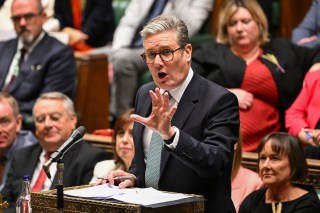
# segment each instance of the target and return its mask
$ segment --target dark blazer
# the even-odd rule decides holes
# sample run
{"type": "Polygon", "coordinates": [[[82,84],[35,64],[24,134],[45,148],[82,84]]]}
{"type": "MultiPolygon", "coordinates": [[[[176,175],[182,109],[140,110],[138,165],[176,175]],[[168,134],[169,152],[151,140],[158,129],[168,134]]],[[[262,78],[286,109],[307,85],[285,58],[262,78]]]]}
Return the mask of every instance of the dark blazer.
{"type": "MultiPolygon", "coordinates": [[[[165,147],[162,153],[159,186],[160,190],[203,195],[206,200],[205,204],[206,212],[215,212],[219,213],[228,212],[235,212],[233,204],[231,200],[231,185],[230,177],[233,158],[234,145],[238,138],[239,126],[239,120],[238,103],[236,97],[225,89],[209,81],[194,73],[193,77],[186,89],[180,101],[176,112],[172,120],[172,125],[177,127],[180,131],[179,141],[177,146],[173,151],[165,147]]],[[[137,176],[137,187],[145,187],[145,172],[146,166],[144,161],[143,142],[143,136],[144,126],[138,123],[134,123],[133,134],[135,149],[135,154],[130,171],[137,176]]],[[[136,114],[147,118],[151,111],[151,99],[148,91],[155,89],[156,85],[152,82],[141,87],[137,93],[136,104],[136,114]]]]}
{"type": "MultiPolygon", "coordinates": [[[[81,31],[88,34],[89,38],[86,43],[94,47],[99,47],[104,45],[108,42],[112,42],[113,35],[115,28],[115,24],[113,11],[112,4],[112,0],[86,0],[86,3],[82,17],[82,27],[81,31]]],[[[74,28],[73,21],[71,5],[71,0],[64,0],[62,1],[55,1],[55,8],[54,6],[55,13],[54,17],[59,20],[61,29],[66,27],[70,27],[74,28]]]]}
{"type": "MultiPolygon", "coordinates": [[[[28,58],[23,64],[20,72],[9,92],[18,101],[21,114],[31,114],[32,109],[36,99],[43,93],[47,92],[58,91],[63,93],[71,97],[74,88],[76,75],[76,66],[74,57],[71,49],[54,38],[49,36],[46,33],[42,39],[33,50],[30,54],[28,58]]],[[[3,88],[5,80],[11,64],[17,50],[17,39],[13,39],[5,42],[0,42],[0,88],[3,88]]]]}
{"type": "MultiPolygon", "coordinates": [[[[64,165],[63,182],[64,187],[78,186],[80,185],[89,184],[92,177],[95,164],[99,162],[105,160],[113,158],[103,150],[99,148],[94,147],[89,144],[82,141],[72,146],[70,150],[64,155],[63,160],[64,165]]],[[[30,175],[30,180],[32,180],[32,176],[35,169],[39,160],[42,149],[39,143],[25,148],[17,150],[13,157],[7,180],[6,184],[4,188],[1,192],[4,198],[8,200],[9,204],[14,204],[17,198],[21,191],[22,181],[23,175],[30,175]]],[[[57,180],[57,176],[55,176],[52,183],[51,189],[56,188],[57,180]]]]}
{"type": "MultiPolygon", "coordinates": [[[[312,49],[295,45],[290,40],[277,38],[279,39],[273,39],[263,47],[263,54],[273,54],[277,59],[280,66],[284,69],[284,73],[273,63],[261,57],[258,59],[267,66],[270,70],[277,87],[279,95],[279,110],[282,124],[284,130],[284,113],[287,108],[289,108],[301,90],[303,80],[306,73],[315,62],[320,62],[320,48],[316,49],[312,49]]],[[[246,62],[241,58],[232,53],[229,46],[214,42],[210,42],[202,45],[194,51],[192,58],[192,68],[207,79],[227,88],[238,88],[241,86],[246,68],[246,62]]]]}

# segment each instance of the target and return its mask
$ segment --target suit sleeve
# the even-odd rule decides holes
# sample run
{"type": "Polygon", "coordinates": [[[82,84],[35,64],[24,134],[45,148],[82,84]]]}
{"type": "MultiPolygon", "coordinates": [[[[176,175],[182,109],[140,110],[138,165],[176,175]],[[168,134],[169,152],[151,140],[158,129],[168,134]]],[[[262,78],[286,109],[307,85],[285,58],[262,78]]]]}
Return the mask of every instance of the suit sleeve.
{"type": "MultiPolygon", "coordinates": [[[[294,29],[292,33],[292,40],[294,43],[298,43],[301,39],[309,37],[318,34],[319,17],[320,7],[319,0],[314,0],[309,10],[303,20],[299,25],[299,26],[294,29]]],[[[303,44],[303,46],[310,47],[315,47],[320,44],[320,38],[317,38],[316,40],[303,44]]]]}
{"type": "MultiPolygon", "coordinates": [[[[232,94],[228,92],[216,99],[208,98],[212,100],[211,102],[216,103],[207,108],[202,106],[200,110],[206,111],[200,130],[196,135],[193,131],[198,127],[193,126],[192,120],[196,121],[195,117],[190,117],[190,126],[180,129],[180,136],[177,147],[171,154],[174,156],[194,171],[201,177],[206,179],[215,177],[222,172],[229,173],[230,167],[232,163],[234,145],[237,140],[239,132],[239,116],[237,98],[232,94]]],[[[200,111],[194,115],[201,118],[200,111]]]]}
{"type": "Polygon", "coordinates": [[[86,43],[96,47],[105,45],[107,42],[111,42],[113,35],[115,27],[113,10],[112,5],[112,0],[92,0],[86,2],[91,4],[91,8],[88,8],[88,12],[85,12],[84,21],[82,28],[82,31],[87,34],[88,34],[89,38],[86,43]]]}

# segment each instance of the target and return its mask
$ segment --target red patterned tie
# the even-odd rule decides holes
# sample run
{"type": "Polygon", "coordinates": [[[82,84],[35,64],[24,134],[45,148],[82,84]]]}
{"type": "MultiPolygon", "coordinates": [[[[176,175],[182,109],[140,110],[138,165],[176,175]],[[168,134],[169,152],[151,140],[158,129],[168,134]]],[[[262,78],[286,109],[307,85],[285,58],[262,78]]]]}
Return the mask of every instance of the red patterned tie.
{"type": "MultiPolygon", "coordinates": [[[[31,191],[34,192],[40,192],[42,189],[47,177],[45,172],[43,168],[42,168],[37,180],[31,191]]],[[[47,153],[45,156],[46,161],[48,161],[50,157],[51,154],[47,153]]]]}

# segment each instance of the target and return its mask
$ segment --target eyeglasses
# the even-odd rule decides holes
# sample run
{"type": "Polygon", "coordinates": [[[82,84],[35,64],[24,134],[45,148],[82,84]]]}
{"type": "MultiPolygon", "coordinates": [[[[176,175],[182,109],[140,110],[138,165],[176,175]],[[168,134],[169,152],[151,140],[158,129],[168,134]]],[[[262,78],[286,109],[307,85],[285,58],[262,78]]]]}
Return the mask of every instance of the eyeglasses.
{"type": "Polygon", "coordinates": [[[176,49],[172,51],[173,50],[164,50],[159,52],[155,52],[151,51],[146,53],[141,54],[141,56],[145,63],[150,64],[154,63],[156,57],[159,53],[159,55],[163,62],[168,62],[173,60],[174,56],[174,52],[175,52],[185,47],[180,47],[176,49]]]}
{"type": "Polygon", "coordinates": [[[20,22],[22,18],[27,22],[32,22],[36,16],[41,14],[43,12],[41,11],[37,14],[31,13],[23,14],[25,15],[20,15],[12,16],[11,19],[14,23],[18,23],[20,22]]]}

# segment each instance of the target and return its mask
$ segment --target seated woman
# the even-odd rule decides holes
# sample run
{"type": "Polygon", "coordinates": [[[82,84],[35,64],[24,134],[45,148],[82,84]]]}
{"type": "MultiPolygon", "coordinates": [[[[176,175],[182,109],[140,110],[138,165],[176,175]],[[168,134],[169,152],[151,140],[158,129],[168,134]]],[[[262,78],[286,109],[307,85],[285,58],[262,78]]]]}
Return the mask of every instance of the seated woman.
{"type": "Polygon", "coordinates": [[[297,98],[291,106],[286,112],[286,127],[289,133],[295,136],[297,136],[300,141],[305,146],[306,158],[320,159],[320,94],[320,70],[316,70],[318,71],[308,72],[305,78],[302,90],[297,98]]]}
{"type": "Polygon", "coordinates": [[[193,54],[192,67],[194,71],[198,72],[206,78],[227,88],[238,97],[240,111],[241,131],[243,138],[243,151],[256,151],[260,140],[266,135],[270,133],[279,131],[284,129],[284,114],[286,109],[290,107],[300,91],[304,77],[308,70],[313,70],[316,65],[320,63],[320,48],[316,49],[311,49],[293,44],[290,40],[282,39],[269,39],[268,30],[268,25],[266,17],[256,0],[229,0],[224,2],[219,14],[217,42],[206,43],[200,46],[193,54]]]}
{"type": "Polygon", "coordinates": [[[237,212],[238,212],[240,205],[247,195],[254,191],[262,187],[262,182],[258,174],[255,172],[246,168],[245,168],[241,165],[242,161],[242,138],[240,133],[238,142],[235,144],[234,149],[234,156],[232,168],[231,179],[232,183],[231,185],[232,189],[231,193],[233,202],[237,212]]]}
{"type": "Polygon", "coordinates": [[[314,189],[311,185],[304,185],[299,183],[306,178],[308,169],[305,155],[301,145],[297,138],[286,133],[279,132],[270,134],[264,137],[258,147],[258,162],[259,174],[265,187],[253,192],[245,198],[240,207],[239,213],[278,213],[282,212],[311,213],[320,212],[320,201],[314,189]]]}
{"type": "Polygon", "coordinates": [[[114,144],[114,160],[108,160],[97,163],[94,169],[93,177],[90,183],[96,183],[99,179],[103,179],[103,177],[108,175],[108,173],[114,170],[120,169],[128,172],[129,167],[134,156],[135,151],[132,134],[133,122],[130,118],[130,116],[134,111],[134,109],[130,109],[120,115],[115,124],[114,133],[112,137],[112,141],[114,144]]]}

